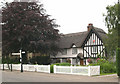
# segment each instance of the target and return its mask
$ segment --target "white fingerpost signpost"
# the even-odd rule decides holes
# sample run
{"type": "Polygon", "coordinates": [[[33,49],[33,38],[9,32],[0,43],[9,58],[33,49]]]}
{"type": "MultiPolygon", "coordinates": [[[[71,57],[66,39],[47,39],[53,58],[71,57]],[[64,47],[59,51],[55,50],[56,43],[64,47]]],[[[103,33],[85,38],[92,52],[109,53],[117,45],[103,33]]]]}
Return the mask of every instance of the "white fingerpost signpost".
{"type": "Polygon", "coordinates": [[[19,53],[12,53],[12,55],[19,55],[20,57],[21,68],[21,72],[23,72],[23,68],[22,59],[22,54],[26,52],[21,50],[20,49],[19,53]]]}

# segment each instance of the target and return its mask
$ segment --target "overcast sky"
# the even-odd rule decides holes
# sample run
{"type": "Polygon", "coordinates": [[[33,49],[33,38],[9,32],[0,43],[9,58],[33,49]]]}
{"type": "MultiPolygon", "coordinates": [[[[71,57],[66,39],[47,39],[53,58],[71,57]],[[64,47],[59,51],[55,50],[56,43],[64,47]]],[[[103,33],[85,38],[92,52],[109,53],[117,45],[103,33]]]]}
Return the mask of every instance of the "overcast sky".
{"type": "MultiPolygon", "coordinates": [[[[44,9],[46,9],[46,13],[52,16],[50,17],[56,19],[56,23],[60,25],[61,27],[57,28],[60,30],[60,33],[65,33],[63,34],[72,33],[85,31],[87,30],[87,26],[89,23],[93,23],[93,26],[100,28],[101,28],[107,32],[107,27],[105,25],[104,16],[103,18],[103,13],[106,13],[106,7],[109,5],[114,5],[119,0],[38,0],[44,5],[44,9]]],[[[12,0],[8,0],[6,1],[10,1],[12,0]]]]}

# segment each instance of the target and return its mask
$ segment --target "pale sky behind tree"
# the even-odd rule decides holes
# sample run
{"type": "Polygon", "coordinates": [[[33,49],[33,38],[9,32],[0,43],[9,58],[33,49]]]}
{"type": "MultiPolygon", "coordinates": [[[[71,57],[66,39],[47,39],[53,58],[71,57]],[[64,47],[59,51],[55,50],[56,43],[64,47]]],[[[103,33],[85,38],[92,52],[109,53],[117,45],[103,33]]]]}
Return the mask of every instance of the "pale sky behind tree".
{"type": "MultiPolygon", "coordinates": [[[[87,26],[89,23],[93,23],[93,26],[100,28],[102,28],[106,33],[107,31],[107,27],[105,25],[105,21],[103,15],[104,13],[105,15],[107,11],[106,8],[109,5],[114,5],[119,0],[39,0],[43,5],[44,9],[46,9],[46,13],[52,16],[50,18],[56,19],[56,23],[60,25],[60,27],[58,28],[60,31],[60,33],[64,33],[65,34],[69,33],[73,33],[85,31],[87,30],[87,26]]],[[[12,0],[5,0],[8,1],[14,1],[12,0]]]]}

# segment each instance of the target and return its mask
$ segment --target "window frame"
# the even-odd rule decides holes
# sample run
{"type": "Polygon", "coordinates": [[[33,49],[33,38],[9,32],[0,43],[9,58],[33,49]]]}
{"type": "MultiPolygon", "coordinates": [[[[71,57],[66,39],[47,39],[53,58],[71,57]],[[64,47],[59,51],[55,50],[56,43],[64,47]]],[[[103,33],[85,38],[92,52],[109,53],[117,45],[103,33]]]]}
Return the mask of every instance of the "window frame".
{"type": "Polygon", "coordinates": [[[96,54],[97,53],[98,47],[96,46],[92,46],[92,54],[96,54]]]}
{"type": "Polygon", "coordinates": [[[77,54],[78,53],[77,48],[72,48],[72,54],[77,54]],[[75,49],[77,50],[74,50],[75,49]]]}

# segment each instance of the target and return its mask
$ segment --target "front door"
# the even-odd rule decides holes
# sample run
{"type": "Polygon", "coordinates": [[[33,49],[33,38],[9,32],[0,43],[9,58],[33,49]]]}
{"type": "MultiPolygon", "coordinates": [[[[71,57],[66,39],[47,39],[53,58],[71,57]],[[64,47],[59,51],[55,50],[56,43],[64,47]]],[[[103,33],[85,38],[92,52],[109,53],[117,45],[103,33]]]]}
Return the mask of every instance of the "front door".
{"type": "Polygon", "coordinates": [[[80,59],[80,65],[84,65],[83,60],[84,59],[80,59]]]}

